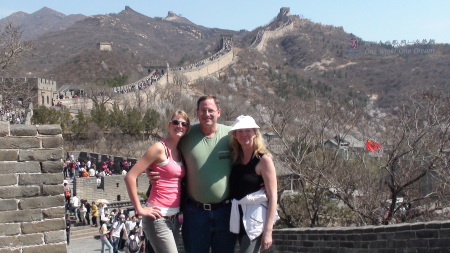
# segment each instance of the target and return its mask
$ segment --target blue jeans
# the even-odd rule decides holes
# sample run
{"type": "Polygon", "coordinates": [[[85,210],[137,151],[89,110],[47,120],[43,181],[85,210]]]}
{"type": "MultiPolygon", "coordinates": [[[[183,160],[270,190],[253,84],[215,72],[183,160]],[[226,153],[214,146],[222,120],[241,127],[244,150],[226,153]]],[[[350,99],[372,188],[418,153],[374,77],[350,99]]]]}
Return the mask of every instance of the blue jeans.
{"type": "Polygon", "coordinates": [[[101,239],[102,244],[101,253],[104,253],[105,251],[105,244],[108,247],[109,251],[109,253],[113,253],[113,246],[112,246],[107,238],[103,239],[101,239]]]}
{"type": "Polygon", "coordinates": [[[183,217],[182,232],[185,250],[188,253],[208,253],[211,247],[212,253],[233,253],[237,239],[237,235],[230,232],[229,227],[231,208],[231,204],[225,205],[211,211],[204,210],[191,203],[187,203],[183,211],[183,217]]]}
{"type": "Polygon", "coordinates": [[[112,238],[112,242],[111,242],[112,244],[114,253],[117,253],[118,251],[118,246],[120,239],[120,237],[117,237],[113,236],[112,238]]]}

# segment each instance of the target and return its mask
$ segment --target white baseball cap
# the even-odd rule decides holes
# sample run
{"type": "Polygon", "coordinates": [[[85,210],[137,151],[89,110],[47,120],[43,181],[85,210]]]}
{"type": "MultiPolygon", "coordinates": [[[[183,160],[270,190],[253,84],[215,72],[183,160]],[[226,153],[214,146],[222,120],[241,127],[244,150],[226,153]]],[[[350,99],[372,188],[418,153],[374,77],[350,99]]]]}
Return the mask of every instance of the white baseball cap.
{"type": "Polygon", "coordinates": [[[238,116],[233,124],[231,130],[227,133],[230,135],[232,135],[233,131],[241,129],[258,129],[260,128],[256,123],[254,119],[250,116],[246,115],[241,115],[239,116],[238,116]]]}

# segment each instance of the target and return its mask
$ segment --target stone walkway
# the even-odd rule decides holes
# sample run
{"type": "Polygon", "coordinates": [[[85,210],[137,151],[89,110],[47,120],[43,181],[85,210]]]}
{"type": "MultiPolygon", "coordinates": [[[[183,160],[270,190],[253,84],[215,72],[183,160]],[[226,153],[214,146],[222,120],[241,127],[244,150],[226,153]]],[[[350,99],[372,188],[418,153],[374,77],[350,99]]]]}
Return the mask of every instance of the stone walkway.
{"type": "Polygon", "coordinates": [[[98,239],[96,239],[93,237],[89,238],[77,239],[71,241],[71,244],[67,246],[67,252],[70,253],[83,253],[100,252],[101,250],[101,241],[98,239]]]}

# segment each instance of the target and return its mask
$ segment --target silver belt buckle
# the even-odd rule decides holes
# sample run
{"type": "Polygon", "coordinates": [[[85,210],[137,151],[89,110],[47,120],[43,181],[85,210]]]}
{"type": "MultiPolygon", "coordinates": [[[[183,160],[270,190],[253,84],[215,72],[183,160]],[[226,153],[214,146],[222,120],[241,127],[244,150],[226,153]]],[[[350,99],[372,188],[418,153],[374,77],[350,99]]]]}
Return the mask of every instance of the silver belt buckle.
{"type": "Polygon", "coordinates": [[[211,204],[203,204],[203,206],[204,210],[211,211],[211,204]]]}

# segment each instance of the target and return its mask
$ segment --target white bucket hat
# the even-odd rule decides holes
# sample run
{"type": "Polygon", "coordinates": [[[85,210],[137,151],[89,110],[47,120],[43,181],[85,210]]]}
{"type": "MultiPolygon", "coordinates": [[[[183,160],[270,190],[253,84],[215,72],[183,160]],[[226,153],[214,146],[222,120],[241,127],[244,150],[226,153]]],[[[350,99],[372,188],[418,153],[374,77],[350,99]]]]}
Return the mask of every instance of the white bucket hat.
{"type": "Polygon", "coordinates": [[[233,131],[240,129],[258,129],[260,128],[256,123],[254,119],[250,116],[246,115],[240,115],[240,116],[236,118],[235,122],[233,124],[231,130],[227,133],[230,135],[232,135],[233,131]]]}

